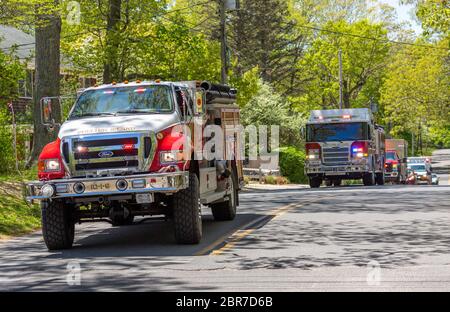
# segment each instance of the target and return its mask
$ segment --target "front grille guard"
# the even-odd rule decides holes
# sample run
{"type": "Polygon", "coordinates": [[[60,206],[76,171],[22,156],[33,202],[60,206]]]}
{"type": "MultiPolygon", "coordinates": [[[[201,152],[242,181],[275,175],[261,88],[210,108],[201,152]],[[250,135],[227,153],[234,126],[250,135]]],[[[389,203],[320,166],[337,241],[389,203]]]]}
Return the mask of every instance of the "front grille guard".
{"type": "MultiPolygon", "coordinates": [[[[156,146],[156,136],[153,132],[145,131],[138,131],[138,132],[94,134],[72,136],[61,139],[61,156],[68,178],[73,177],[83,177],[110,176],[127,174],[147,171],[155,156],[156,146]],[[108,158],[75,159],[75,153],[74,149],[75,143],[82,141],[111,140],[109,139],[127,139],[129,138],[137,138],[138,142],[134,145],[138,150],[138,156],[124,156],[108,158]],[[138,160],[138,166],[87,170],[76,170],[76,165],[80,165],[88,163],[110,162],[121,161],[133,161],[138,160]],[[151,149],[148,157],[145,157],[145,142],[147,137],[150,138],[151,149]],[[68,162],[66,161],[66,157],[69,157],[68,162]],[[64,144],[68,144],[65,149],[64,144]]],[[[121,150],[122,146],[99,146],[101,147],[89,148],[89,149],[97,152],[121,150]]]]}

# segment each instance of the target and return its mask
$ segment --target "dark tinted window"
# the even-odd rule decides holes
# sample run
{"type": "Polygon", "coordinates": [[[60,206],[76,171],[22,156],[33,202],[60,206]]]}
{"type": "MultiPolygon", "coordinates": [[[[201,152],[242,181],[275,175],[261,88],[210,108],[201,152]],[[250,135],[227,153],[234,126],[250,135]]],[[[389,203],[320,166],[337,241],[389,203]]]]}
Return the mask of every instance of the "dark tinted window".
{"type": "Polygon", "coordinates": [[[335,124],[322,124],[308,125],[307,130],[307,141],[310,142],[343,141],[348,141],[367,140],[367,123],[337,123],[335,124]]]}
{"type": "Polygon", "coordinates": [[[426,169],[425,165],[411,165],[410,168],[411,169],[415,171],[426,171],[426,169]]]}
{"type": "Polygon", "coordinates": [[[386,159],[389,160],[395,160],[397,159],[396,154],[395,152],[387,152],[386,155],[386,159]]]}

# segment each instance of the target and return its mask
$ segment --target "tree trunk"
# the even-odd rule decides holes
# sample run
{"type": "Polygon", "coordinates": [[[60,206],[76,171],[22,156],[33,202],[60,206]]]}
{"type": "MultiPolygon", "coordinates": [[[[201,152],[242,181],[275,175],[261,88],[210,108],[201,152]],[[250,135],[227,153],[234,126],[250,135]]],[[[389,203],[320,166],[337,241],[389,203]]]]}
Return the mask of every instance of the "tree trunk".
{"type": "Polygon", "coordinates": [[[122,0],[109,0],[109,9],[107,23],[106,43],[103,76],[103,83],[111,83],[115,79],[117,79],[120,71],[118,64],[118,50],[120,42],[119,33],[119,29],[121,18],[121,10],[122,0]]]}
{"type": "MultiPolygon", "coordinates": [[[[36,86],[33,96],[33,102],[34,106],[33,110],[34,128],[33,148],[28,162],[27,167],[31,167],[38,158],[44,146],[49,143],[55,140],[59,130],[59,126],[54,129],[49,129],[42,125],[41,114],[40,99],[44,97],[58,97],[60,94],[60,44],[61,20],[59,16],[53,15],[38,15],[36,18],[38,22],[35,31],[35,67],[36,71],[35,82],[36,86]]],[[[53,114],[55,118],[55,122],[61,124],[61,106],[55,101],[52,107],[53,114]]]]}

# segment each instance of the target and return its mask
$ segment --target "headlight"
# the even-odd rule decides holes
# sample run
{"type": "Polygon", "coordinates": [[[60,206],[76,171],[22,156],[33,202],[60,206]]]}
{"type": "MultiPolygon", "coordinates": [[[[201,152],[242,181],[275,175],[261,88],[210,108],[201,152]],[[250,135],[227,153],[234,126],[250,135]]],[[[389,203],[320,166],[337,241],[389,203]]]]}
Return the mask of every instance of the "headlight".
{"type": "Polygon", "coordinates": [[[178,162],[183,161],[184,157],[183,156],[183,152],[181,151],[164,151],[160,153],[160,160],[161,164],[165,164],[174,163],[178,162]]]}
{"type": "Polygon", "coordinates": [[[45,184],[41,189],[41,194],[43,197],[50,198],[55,194],[55,190],[53,186],[48,184],[45,184]]]}
{"type": "Polygon", "coordinates": [[[49,160],[45,160],[45,171],[47,172],[51,172],[60,171],[61,169],[61,165],[59,160],[57,159],[47,159],[49,160]]]}

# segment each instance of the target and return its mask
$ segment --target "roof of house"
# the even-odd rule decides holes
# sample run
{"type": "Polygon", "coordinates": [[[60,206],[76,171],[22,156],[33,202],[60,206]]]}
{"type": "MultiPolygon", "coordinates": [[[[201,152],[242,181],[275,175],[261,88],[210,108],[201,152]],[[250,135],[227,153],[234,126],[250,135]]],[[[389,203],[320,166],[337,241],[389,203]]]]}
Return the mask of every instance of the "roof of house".
{"type": "MultiPolygon", "coordinates": [[[[20,30],[16,28],[10,26],[0,25],[0,50],[4,52],[8,52],[12,47],[20,59],[23,60],[30,58],[28,65],[29,68],[34,68],[35,66],[34,52],[35,48],[35,37],[20,30]]],[[[61,53],[61,71],[69,70],[73,68],[73,64],[61,53]]]]}
{"type": "Polygon", "coordinates": [[[33,35],[28,34],[16,28],[10,26],[0,25],[0,48],[3,52],[7,52],[11,48],[15,47],[16,52],[20,59],[24,59],[33,56],[34,52],[35,43],[35,39],[33,35]]]}

